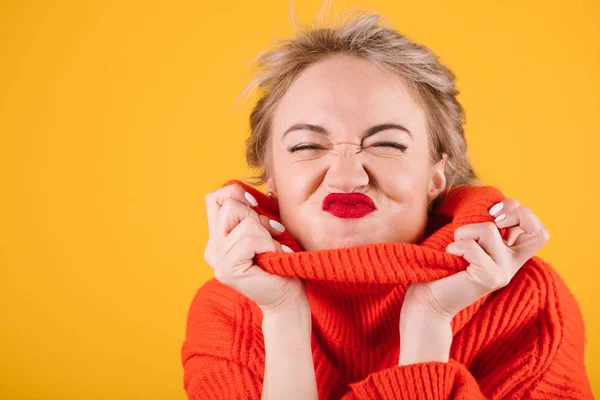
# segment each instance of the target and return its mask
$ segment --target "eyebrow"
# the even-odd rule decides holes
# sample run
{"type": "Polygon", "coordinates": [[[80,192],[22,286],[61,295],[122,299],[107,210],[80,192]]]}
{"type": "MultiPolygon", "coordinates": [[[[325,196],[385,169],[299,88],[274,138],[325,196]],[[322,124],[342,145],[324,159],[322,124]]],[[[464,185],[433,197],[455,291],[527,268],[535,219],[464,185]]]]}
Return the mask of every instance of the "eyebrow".
{"type": "MultiPolygon", "coordinates": [[[[408,129],[401,125],[393,123],[387,123],[374,126],[365,131],[361,137],[361,139],[365,139],[381,131],[390,129],[394,129],[402,131],[406,133],[414,140],[412,133],[408,129]]],[[[310,124],[295,124],[286,130],[283,135],[281,140],[283,140],[287,134],[293,131],[300,130],[306,130],[322,134],[326,136],[330,134],[324,127],[318,125],[310,124]]]]}

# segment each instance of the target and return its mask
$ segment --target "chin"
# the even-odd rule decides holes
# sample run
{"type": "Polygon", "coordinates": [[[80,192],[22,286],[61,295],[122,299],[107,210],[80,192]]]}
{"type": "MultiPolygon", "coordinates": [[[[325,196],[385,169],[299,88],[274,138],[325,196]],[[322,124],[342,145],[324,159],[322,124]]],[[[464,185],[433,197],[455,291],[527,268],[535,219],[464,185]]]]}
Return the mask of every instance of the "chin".
{"type": "Polygon", "coordinates": [[[347,248],[352,247],[364,245],[374,243],[373,238],[362,235],[363,236],[330,237],[326,240],[318,241],[318,245],[319,249],[347,248]]]}

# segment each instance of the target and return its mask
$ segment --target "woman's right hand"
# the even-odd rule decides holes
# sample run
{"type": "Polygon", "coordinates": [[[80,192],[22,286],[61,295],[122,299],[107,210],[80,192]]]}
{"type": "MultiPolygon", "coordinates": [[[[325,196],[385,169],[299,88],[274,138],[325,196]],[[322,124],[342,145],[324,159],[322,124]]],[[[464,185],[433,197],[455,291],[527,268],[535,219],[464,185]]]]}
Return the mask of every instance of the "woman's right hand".
{"type": "MultiPolygon", "coordinates": [[[[204,254],[205,260],[214,271],[214,275],[217,280],[239,292],[256,303],[263,312],[275,311],[295,302],[307,302],[305,289],[302,281],[298,278],[281,276],[268,273],[252,262],[255,255],[266,252],[293,251],[275,240],[272,235],[278,236],[282,233],[271,226],[267,217],[259,214],[250,207],[255,206],[246,197],[246,192],[240,184],[231,184],[205,195],[209,230],[209,239],[204,254]]],[[[248,194],[255,203],[255,198],[248,194]]]]}

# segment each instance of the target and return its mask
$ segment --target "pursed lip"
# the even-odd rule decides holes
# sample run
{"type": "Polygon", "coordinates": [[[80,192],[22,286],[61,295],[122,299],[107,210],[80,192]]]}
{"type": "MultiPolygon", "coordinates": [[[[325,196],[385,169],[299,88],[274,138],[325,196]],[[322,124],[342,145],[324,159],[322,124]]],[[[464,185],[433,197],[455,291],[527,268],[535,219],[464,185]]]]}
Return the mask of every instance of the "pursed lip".
{"type": "Polygon", "coordinates": [[[329,210],[333,204],[338,203],[349,206],[362,204],[367,206],[375,210],[377,209],[372,199],[368,196],[364,194],[360,193],[329,193],[324,199],[322,205],[322,209],[325,211],[329,210]]]}

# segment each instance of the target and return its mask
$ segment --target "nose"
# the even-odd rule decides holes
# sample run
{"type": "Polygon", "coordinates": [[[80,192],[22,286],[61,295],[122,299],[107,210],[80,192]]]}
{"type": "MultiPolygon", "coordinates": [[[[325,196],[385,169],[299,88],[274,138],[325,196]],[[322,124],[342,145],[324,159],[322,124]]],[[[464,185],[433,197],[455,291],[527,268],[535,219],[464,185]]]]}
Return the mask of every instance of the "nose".
{"type": "Polygon", "coordinates": [[[330,192],[341,192],[345,193],[357,191],[361,188],[367,186],[369,182],[369,176],[363,167],[363,163],[360,151],[362,146],[352,143],[336,143],[329,156],[329,167],[324,179],[327,187],[330,192]]]}

